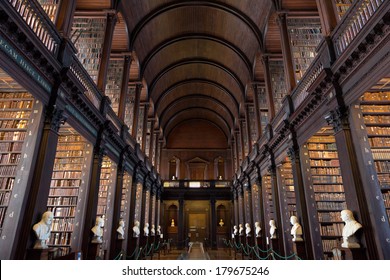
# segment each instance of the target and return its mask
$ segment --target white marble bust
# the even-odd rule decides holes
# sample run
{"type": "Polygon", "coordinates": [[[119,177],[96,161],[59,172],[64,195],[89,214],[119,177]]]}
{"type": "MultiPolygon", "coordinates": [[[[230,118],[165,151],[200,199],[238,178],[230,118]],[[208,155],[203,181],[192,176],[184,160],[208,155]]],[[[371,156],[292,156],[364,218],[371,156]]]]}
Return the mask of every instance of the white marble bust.
{"type": "Polygon", "coordinates": [[[149,236],[149,223],[146,223],[143,229],[144,233],[144,236],[149,236]]]}
{"type": "Polygon", "coordinates": [[[140,224],[138,220],[137,219],[134,223],[133,230],[133,237],[139,237],[140,233],[140,227],[139,229],[140,224]]]}
{"type": "Polygon", "coordinates": [[[91,242],[94,243],[102,243],[102,239],[103,233],[104,222],[103,218],[99,217],[97,217],[95,222],[95,226],[90,230],[92,231],[94,235],[91,242]]]}
{"type": "Polygon", "coordinates": [[[242,224],[239,224],[239,234],[240,236],[244,235],[244,229],[242,224]]]}
{"type": "Polygon", "coordinates": [[[249,237],[251,236],[251,228],[249,223],[246,223],[245,226],[246,229],[245,230],[246,236],[249,237]]]}
{"type": "Polygon", "coordinates": [[[119,223],[119,225],[117,229],[118,237],[118,239],[123,240],[124,238],[124,225],[125,225],[123,220],[120,220],[119,223]]]}
{"type": "Polygon", "coordinates": [[[153,223],[151,226],[150,234],[151,236],[155,236],[155,226],[153,223]]]}
{"type": "Polygon", "coordinates": [[[274,220],[270,220],[269,222],[270,228],[270,239],[276,239],[276,231],[277,229],[276,224],[274,220]]]}
{"type": "Polygon", "coordinates": [[[261,229],[260,224],[259,222],[255,222],[255,229],[256,237],[261,237],[261,229]]]}
{"type": "Polygon", "coordinates": [[[234,225],[233,229],[233,233],[234,235],[238,235],[238,229],[236,225],[234,225]]]}
{"type": "Polygon", "coordinates": [[[162,232],[161,231],[161,227],[162,226],[158,225],[157,230],[157,235],[160,236],[161,236],[162,232]]]}
{"type": "Polygon", "coordinates": [[[362,228],[362,225],[356,221],[351,210],[342,210],[341,213],[341,218],[345,223],[345,225],[342,232],[343,242],[340,247],[347,248],[360,248],[360,245],[355,234],[358,230],[362,228]]]}
{"type": "Polygon", "coordinates": [[[290,220],[291,225],[292,223],[291,234],[293,237],[292,241],[295,242],[303,241],[302,234],[302,228],[298,221],[298,219],[296,216],[292,216],[291,215],[290,220]]]}
{"type": "Polygon", "coordinates": [[[33,226],[33,231],[34,231],[37,238],[33,248],[36,249],[47,249],[48,247],[46,243],[49,238],[50,238],[51,230],[51,225],[54,217],[52,212],[51,211],[47,211],[45,212],[44,212],[40,221],[33,226]]]}

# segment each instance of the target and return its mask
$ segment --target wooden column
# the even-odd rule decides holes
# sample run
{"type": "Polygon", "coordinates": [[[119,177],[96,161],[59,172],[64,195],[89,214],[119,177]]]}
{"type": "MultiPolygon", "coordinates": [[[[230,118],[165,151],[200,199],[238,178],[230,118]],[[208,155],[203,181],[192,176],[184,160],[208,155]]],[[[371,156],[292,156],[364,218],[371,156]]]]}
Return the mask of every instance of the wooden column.
{"type": "Polygon", "coordinates": [[[297,212],[298,216],[300,219],[303,230],[303,236],[305,244],[306,255],[308,259],[314,259],[314,255],[310,228],[310,220],[309,215],[310,211],[308,211],[307,202],[305,195],[303,179],[301,161],[299,147],[297,141],[296,134],[294,130],[292,130],[293,145],[288,151],[288,155],[291,161],[292,167],[293,178],[297,212]]]}
{"type": "Polygon", "coordinates": [[[66,1],[60,1],[60,3],[57,9],[57,14],[55,24],[56,28],[59,32],[64,38],[70,39],[71,32],[73,21],[74,15],[76,8],[76,0],[68,0],[66,1]]]}
{"type": "Polygon", "coordinates": [[[114,31],[117,20],[117,14],[113,12],[109,12],[107,15],[107,20],[104,40],[102,50],[97,81],[97,86],[100,91],[104,93],[105,92],[107,75],[109,66],[110,56],[111,50],[114,31]]]}
{"type": "Polygon", "coordinates": [[[118,108],[118,116],[120,120],[124,121],[125,113],[126,109],[126,98],[128,91],[128,83],[130,71],[130,68],[132,59],[130,55],[125,55],[124,60],[123,74],[122,78],[121,89],[118,108]]]}
{"type": "Polygon", "coordinates": [[[140,184],[141,180],[140,167],[136,167],[134,171],[132,183],[131,193],[130,210],[128,222],[128,232],[127,255],[132,256],[133,260],[136,256],[135,250],[138,248],[139,244],[139,238],[134,237],[133,230],[133,228],[135,220],[135,216],[137,203],[137,185],[140,184]]]}
{"type": "Polygon", "coordinates": [[[258,190],[259,200],[254,202],[254,203],[258,203],[258,207],[260,214],[260,220],[259,220],[261,228],[262,228],[261,233],[261,243],[257,243],[258,246],[263,250],[265,250],[266,246],[266,238],[269,234],[269,231],[265,230],[267,229],[266,224],[270,223],[267,220],[266,222],[264,210],[262,206],[264,203],[261,180],[260,172],[260,168],[256,165],[257,175],[257,179],[256,177],[254,184],[258,185],[258,190]]]}
{"type": "Polygon", "coordinates": [[[240,182],[238,185],[237,191],[238,195],[238,212],[239,224],[245,225],[244,204],[243,192],[243,188],[240,182]]]}
{"type": "Polygon", "coordinates": [[[249,104],[246,104],[245,111],[246,130],[247,135],[248,135],[247,139],[248,141],[247,146],[248,144],[248,155],[252,150],[252,133],[250,123],[250,121],[254,121],[250,119],[249,111],[251,104],[247,103],[249,104]]]}
{"type": "Polygon", "coordinates": [[[91,229],[95,224],[96,217],[97,213],[98,197],[100,181],[101,170],[103,158],[106,153],[104,148],[103,135],[101,135],[94,148],[92,165],[90,178],[89,193],[88,191],[87,205],[85,213],[85,220],[84,230],[82,238],[82,249],[83,259],[93,259],[89,250],[91,249],[90,244],[92,236],[91,229]]]}
{"type": "MultiPolygon", "coordinates": [[[[159,136],[159,132],[156,130],[154,133],[154,139],[155,137],[154,144],[154,165],[156,168],[157,170],[158,162],[158,152],[159,154],[158,148],[159,136]]],[[[158,169],[157,172],[158,174],[158,169]]]]}
{"type": "MultiPolygon", "coordinates": [[[[120,157],[117,169],[116,183],[115,187],[113,208],[112,212],[113,212],[112,216],[113,218],[112,225],[111,229],[111,238],[109,248],[109,259],[113,259],[118,256],[118,255],[122,249],[122,240],[118,240],[117,227],[118,229],[120,219],[121,205],[122,200],[123,182],[124,172],[125,158],[123,152],[121,157],[120,157]]],[[[125,226],[128,226],[127,222],[125,226]]]]}
{"type": "Polygon", "coordinates": [[[357,221],[364,225],[363,236],[362,241],[361,239],[362,246],[366,248],[369,259],[378,259],[378,249],[375,240],[372,223],[370,217],[369,207],[362,180],[359,170],[358,160],[353,143],[351,132],[348,119],[348,108],[341,106],[331,111],[326,118],[329,124],[333,125],[338,153],[346,201],[349,210],[353,211],[355,217],[357,221]]]}
{"type": "Polygon", "coordinates": [[[247,241],[251,242],[250,243],[249,245],[252,246],[254,245],[253,241],[254,239],[252,238],[256,235],[254,229],[253,214],[252,210],[253,210],[252,200],[251,187],[250,180],[248,180],[248,184],[246,185],[244,185],[244,198],[245,218],[245,223],[249,223],[250,226],[252,230],[251,233],[251,237],[247,237],[247,241]]]}
{"type": "Polygon", "coordinates": [[[58,131],[60,126],[66,119],[63,114],[63,110],[56,109],[53,107],[47,109],[43,127],[42,135],[38,149],[38,157],[35,163],[30,189],[29,189],[22,219],[22,222],[18,230],[19,238],[17,242],[15,255],[12,251],[11,259],[24,259],[27,248],[32,247],[35,238],[32,232],[32,226],[41,220],[41,216],[47,209],[47,201],[50,189],[51,178],[57,146],[58,138],[58,131]]]}
{"type": "Polygon", "coordinates": [[[149,104],[145,104],[144,107],[144,114],[142,128],[142,149],[145,153],[146,148],[147,138],[147,132],[148,116],[149,104]]]}
{"type": "Polygon", "coordinates": [[[290,41],[288,32],[287,23],[287,14],[285,13],[279,13],[278,16],[278,20],[277,20],[280,31],[281,37],[281,41],[283,57],[285,77],[286,81],[286,87],[288,94],[295,88],[296,84],[292,54],[291,53],[290,41]]]}
{"type": "Polygon", "coordinates": [[[246,155],[245,154],[245,150],[244,135],[245,131],[243,123],[244,121],[244,119],[240,119],[239,122],[239,131],[241,146],[242,160],[244,160],[246,155]]]}
{"type": "Polygon", "coordinates": [[[237,162],[236,162],[234,158],[235,154],[235,148],[236,146],[234,136],[232,136],[231,139],[231,156],[232,174],[234,174],[236,170],[235,171],[235,166],[237,162]]]}
{"type": "Polygon", "coordinates": [[[253,84],[254,96],[254,102],[255,118],[257,133],[258,139],[255,139],[256,143],[262,134],[261,123],[261,119],[259,103],[258,92],[258,86],[255,84],[253,84]]]}
{"type": "Polygon", "coordinates": [[[238,169],[240,165],[240,154],[238,142],[239,141],[239,137],[238,136],[239,132],[240,131],[236,130],[235,135],[236,142],[235,143],[235,149],[237,168],[238,169]]]}
{"type": "Polygon", "coordinates": [[[238,192],[236,188],[233,189],[234,212],[234,225],[238,226],[239,222],[239,218],[238,197],[238,192]]]}
{"type": "Polygon", "coordinates": [[[269,172],[271,177],[272,199],[274,208],[275,220],[276,224],[280,226],[278,233],[278,239],[279,245],[278,243],[279,252],[281,255],[285,255],[284,244],[285,240],[284,236],[281,232],[287,229],[281,227],[282,223],[281,211],[282,211],[279,200],[279,192],[278,188],[276,172],[276,168],[274,162],[274,156],[272,152],[271,153],[271,165],[268,169],[269,172]]]}
{"type": "Polygon", "coordinates": [[[267,99],[267,105],[269,114],[269,118],[268,122],[271,123],[272,120],[275,116],[275,108],[273,94],[272,86],[271,81],[271,77],[269,65],[269,57],[267,56],[262,56],[262,61],[264,69],[264,76],[266,89],[267,99]]]}
{"type": "Polygon", "coordinates": [[[135,137],[135,140],[137,136],[138,122],[139,116],[140,98],[142,88],[142,84],[138,83],[140,84],[136,84],[135,97],[134,103],[133,118],[132,132],[131,133],[134,139],[135,137]]]}
{"type": "Polygon", "coordinates": [[[154,146],[155,148],[154,141],[155,137],[154,136],[154,128],[155,122],[154,118],[150,120],[151,124],[150,133],[149,150],[149,154],[148,157],[150,158],[151,162],[154,154],[154,146]]]}
{"type": "Polygon", "coordinates": [[[332,31],[334,30],[337,25],[337,21],[336,14],[333,7],[333,1],[325,0],[316,0],[318,10],[320,17],[321,24],[322,30],[322,34],[325,36],[330,36],[332,31]]]}

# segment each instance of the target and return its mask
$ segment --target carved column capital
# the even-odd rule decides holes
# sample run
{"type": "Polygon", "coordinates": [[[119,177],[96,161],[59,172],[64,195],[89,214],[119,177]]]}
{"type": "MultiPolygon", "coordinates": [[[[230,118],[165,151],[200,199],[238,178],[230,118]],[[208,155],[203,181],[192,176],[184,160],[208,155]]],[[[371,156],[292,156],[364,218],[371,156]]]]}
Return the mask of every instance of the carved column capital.
{"type": "Polygon", "coordinates": [[[64,110],[55,108],[53,110],[48,112],[46,117],[47,119],[47,123],[49,123],[50,127],[50,129],[56,132],[58,132],[61,125],[65,123],[67,119],[67,115],[64,112],[64,110]]]}
{"type": "Polygon", "coordinates": [[[349,129],[349,122],[348,120],[349,112],[347,107],[339,107],[334,110],[330,111],[325,117],[326,120],[329,125],[332,125],[333,128],[336,133],[344,129],[349,129]]]}

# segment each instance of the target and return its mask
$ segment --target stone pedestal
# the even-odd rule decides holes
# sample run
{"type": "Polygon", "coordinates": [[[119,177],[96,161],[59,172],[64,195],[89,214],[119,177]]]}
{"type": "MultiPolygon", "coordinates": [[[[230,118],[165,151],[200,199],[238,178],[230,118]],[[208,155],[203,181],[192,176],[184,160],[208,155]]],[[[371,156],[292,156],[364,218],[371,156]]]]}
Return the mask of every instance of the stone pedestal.
{"type": "Polygon", "coordinates": [[[293,250],[296,255],[301,259],[306,260],[307,258],[306,252],[305,245],[304,241],[295,241],[297,242],[293,242],[293,250]]]}

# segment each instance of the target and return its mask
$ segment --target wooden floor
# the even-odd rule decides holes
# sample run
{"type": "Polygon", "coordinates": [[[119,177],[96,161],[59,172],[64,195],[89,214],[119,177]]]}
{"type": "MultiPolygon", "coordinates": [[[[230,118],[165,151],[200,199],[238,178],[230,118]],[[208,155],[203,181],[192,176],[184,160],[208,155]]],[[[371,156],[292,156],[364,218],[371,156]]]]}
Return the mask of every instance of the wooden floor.
{"type": "MultiPolygon", "coordinates": [[[[172,249],[166,252],[160,251],[160,260],[230,260],[234,259],[234,254],[232,251],[229,255],[229,250],[220,248],[221,249],[212,249],[214,250],[203,248],[202,243],[198,242],[194,242],[191,247],[190,245],[188,250],[184,249],[182,250],[172,249]]],[[[152,259],[158,259],[157,256],[152,259]]]]}

